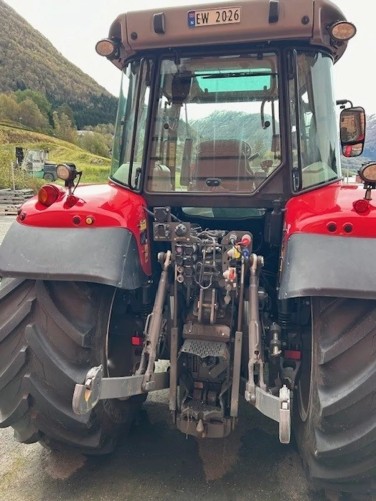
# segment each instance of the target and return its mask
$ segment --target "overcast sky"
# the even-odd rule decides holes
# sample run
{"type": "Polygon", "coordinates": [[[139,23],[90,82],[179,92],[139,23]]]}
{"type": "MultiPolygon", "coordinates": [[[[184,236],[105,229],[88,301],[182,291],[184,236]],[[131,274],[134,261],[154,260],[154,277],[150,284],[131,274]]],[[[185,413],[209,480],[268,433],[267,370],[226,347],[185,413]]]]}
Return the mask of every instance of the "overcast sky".
{"type": "MultiPolygon", "coordinates": [[[[115,95],[119,95],[120,73],[112,64],[96,55],[94,48],[97,41],[107,36],[110,25],[117,15],[127,10],[154,8],[176,4],[203,4],[197,0],[113,0],[49,0],[4,0],[35,28],[48,38],[63,55],[115,95]]],[[[345,14],[348,20],[354,22],[358,30],[356,37],[350,41],[347,51],[335,68],[335,85],[337,98],[347,98],[353,101],[355,105],[363,105],[369,114],[376,113],[376,86],[374,77],[376,54],[376,30],[373,16],[370,10],[371,0],[335,0],[345,14]]],[[[217,0],[206,0],[206,3],[218,3],[217,0]]]]}

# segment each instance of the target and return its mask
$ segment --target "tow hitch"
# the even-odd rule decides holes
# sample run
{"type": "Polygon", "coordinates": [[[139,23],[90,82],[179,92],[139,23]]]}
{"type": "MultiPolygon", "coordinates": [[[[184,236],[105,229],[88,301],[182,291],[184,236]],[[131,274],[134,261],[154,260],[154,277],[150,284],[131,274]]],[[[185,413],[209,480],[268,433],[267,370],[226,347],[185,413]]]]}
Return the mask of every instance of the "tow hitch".
{"type": "Polygon", "coordinates": [[[259,287],[259,273],[264,263],[262,257],[252,253],[251,257],[249,299],[250,306],[249,337],[249,351],[248,378],[245,389],[245,400],[254,405],[260,412],[279,423],[279,436],[280,442],[286,444],[290,442],[291,428],[291,412],[290,391],[285,384],[280,388],[278,397],[268,392],[264,379],[264,361],[262,357],[261,334],[261,324],[259,316],[258,291],[259,287]],[[255,370],[256,366],[258,369],[259,383],[255,384],[255,370]]]}
{"type": "Polygon", "coordinates": [[[162,322],[162,311],[166,296],[168,284],[168,270],[171,263],[171,251],[157,255],[162,267],[162,271],[152,313],[148,317],[145,329],[145,340],[139,368],[134,376],[104,378],[103,366],[92,367],[87,374],[84,384],[76,384],[72,402],[73,411],[77,414],[86,414],[95,407],[99,400],[117,398],[127,398],[149,392],[169,388],[169,374],[165,372],[155,373],[154,368],[157,357],[157,344],[162,322]]]}
{"type": "Polygon", "coordinates": [[[72,407],[75,414],[82,415],[89,413],[95,407],[99,400],[118,398],[128,398],[132,396],[143,394],[149,391],[154,391],[164,389],[169,387],[169,374],[166,372],[154,373],[149,381],[149,388],[146,392],[143,388],[144,375],[135,375],[127,377],[110,377],[112,378],[103,377],[103,365],[96,367],[92,367],[87,374],[84,384],[76,384],[72,401],[72,407]]]}

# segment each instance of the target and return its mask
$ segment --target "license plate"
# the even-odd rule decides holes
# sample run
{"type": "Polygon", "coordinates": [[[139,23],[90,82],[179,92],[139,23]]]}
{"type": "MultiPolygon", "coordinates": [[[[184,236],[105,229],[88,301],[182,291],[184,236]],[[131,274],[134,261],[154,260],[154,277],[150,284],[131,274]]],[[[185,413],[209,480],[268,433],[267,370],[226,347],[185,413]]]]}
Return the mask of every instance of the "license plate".
{"type": "Polygon", "coordinates": [[[208,26],[228,24],[239,23],[241,16],[241,7],[234,7],[232,8],[213,9],[203,10],[197,10],[188,12],[188,26],[193,28],[194,27],[203,27],[208,26]]]}

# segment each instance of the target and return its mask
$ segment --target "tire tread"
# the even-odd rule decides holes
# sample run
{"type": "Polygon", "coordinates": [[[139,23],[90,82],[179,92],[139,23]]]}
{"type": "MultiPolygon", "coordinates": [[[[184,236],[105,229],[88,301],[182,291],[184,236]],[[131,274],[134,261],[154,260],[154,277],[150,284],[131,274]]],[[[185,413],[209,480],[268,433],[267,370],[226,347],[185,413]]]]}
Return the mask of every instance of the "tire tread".
{"type": "Polygon", "coordinates": [[[74,415],[72,408],[72,398],[75,384],[83,382],[90,367],[103,362],[104,346],[115,289],[104,285],[68,282],[47,282],[17,279],[4,279],[0,286],[0,427],[13,426],[15,438],[24,443],[41,442],[62,448],[71,448],[84,453],[97,454],[110,452],[115,444],[118,435],[131,421],[139,406],[134,401],[112,401],[110,406],[101,400],[93,411],[85,416],[74,415]]]}
{"type": "Polygon", "coordinates": [[[298,444],[312,480],[317,486],[330,490],[337,490],[344,493],[358,493],[367,494],[376,492],[376,315],[376,302],[369,300],[338,298],[318,298],[312,298],[312,361],[308,417],[304,422],[298,415],[296,425],[296,435],[298,444]]]}

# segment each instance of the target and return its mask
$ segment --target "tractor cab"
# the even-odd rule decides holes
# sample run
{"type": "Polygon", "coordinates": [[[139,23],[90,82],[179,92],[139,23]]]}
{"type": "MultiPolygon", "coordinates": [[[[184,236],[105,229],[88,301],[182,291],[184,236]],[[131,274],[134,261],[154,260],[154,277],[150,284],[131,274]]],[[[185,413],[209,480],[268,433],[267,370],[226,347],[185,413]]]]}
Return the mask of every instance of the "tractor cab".
{"type": "Polygon", "coordinates": [[[299,18],[295,10],[297,3],[255,1],[236,7],[204,8],[188,11],[183,7],[169,9],[159,14],[148,12],[152,27],[151,33],[138,32],[138,12],[120,16],[111,28],[109,39],[98,43],[97,52],[114,48],[109,57],[123,72],[111,175],[113,181],[143,194],[150,206],[169,204],[185,211],[212,215],[218,209],[231,208],[229,214],[248,214],[244,209],[269,209],[278,201],[282,205],[297,193],[338,181],[341,177],[340,146],[332,81],[333,64],[342,55],[347,41],[355,32],[353,25],[344,21],[342,14],[325,1],[312,11],[312,2],[299,2],[299,18]],[[256,18],[263,26],[266,35],[261,39],[262,26],[252,35],[256,18]],[[129,21],[135,30],[125,39],[125,27],[129,21]],[[244,43],[244,26],[249,26],[248,42],[244,43]],[[194,44],[197,35],[204,42],[198,46],[194,44]],[[183,25],[179,34],[175,25],[183,25]],[[157,42],[157,48],[152,47],[152,41],[157,42]]]}

